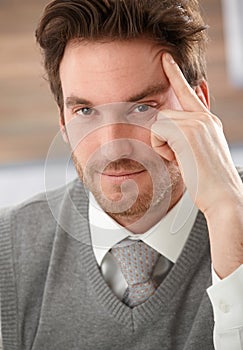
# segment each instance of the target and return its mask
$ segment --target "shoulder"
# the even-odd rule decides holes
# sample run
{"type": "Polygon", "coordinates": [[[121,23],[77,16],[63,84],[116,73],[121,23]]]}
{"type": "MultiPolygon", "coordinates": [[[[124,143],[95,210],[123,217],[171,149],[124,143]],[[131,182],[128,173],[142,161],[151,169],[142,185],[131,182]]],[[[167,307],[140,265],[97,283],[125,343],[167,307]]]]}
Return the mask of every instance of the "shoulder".
{"type": "Polygon", "coordinates": [[[18,231],[19,234],[22,231],[26,232],[35,231],[48,231],[53,230],[56,225],[55,219],[53,213],[54,209],[56,213],[59,211],[63,201],[65,194],[70,191],[75,187],[77,180],[75,180],[70,183],[54,190],[41,193],[17,205],[11,207],[5,208],[0,209],[0,226],[3,231],[18,231]]]}

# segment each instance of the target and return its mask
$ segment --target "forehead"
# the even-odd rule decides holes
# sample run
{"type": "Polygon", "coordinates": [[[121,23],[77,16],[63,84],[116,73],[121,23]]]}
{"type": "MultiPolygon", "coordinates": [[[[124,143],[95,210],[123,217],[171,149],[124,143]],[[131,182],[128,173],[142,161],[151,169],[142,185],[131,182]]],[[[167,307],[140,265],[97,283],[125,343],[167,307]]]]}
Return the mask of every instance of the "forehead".
{"type": "Polygon", "coordinates": [[[73,95],[79,96],[87,99],[95,104],[125,101],[130,95],[140,91],[146,86],[155,85],[166,79],[161,66],[161,53],[166,49],[148,40],[142,39],[136,39],[128,41],[115,41],[102,43],[96,42],[71,42],[67,45],[60,67],[60,75],[64,98],[73,95]]]}

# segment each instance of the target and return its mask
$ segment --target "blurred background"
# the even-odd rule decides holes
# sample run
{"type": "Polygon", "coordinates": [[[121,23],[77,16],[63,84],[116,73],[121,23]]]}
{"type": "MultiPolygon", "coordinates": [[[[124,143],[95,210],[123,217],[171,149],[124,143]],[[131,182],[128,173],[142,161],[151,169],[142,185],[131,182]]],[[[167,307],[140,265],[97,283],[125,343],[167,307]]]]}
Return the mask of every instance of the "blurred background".
{"type": "MultiPolygon", "coordinates": [[[[44,168],[47,155],[53,140],[58,132],[58,113],[47,83],[44,78],[44,72],[42,68],[40,52],[35,43],[34,33],[41,11],[48,1],[44,0],[0,0],[0,143],[0,206],[4,206],[18,202],[40,191],[44,190],[45,184],[44,168]]],[[[243,27],[239,20],[243,17],[243,0],[200,0],[204,17],[209,25],[208,66],[208,77],[211,94],[211,103],[212,111],[221,118],[234,161],[236,165],[243,165],[243,31],[243,27]]],[[[54,187],[59,185],[58,175],[63,164],[65,150],[60,146],[58,152],[48,164],[49,172],[48,187],[54,187]]],[[[74,177],[74,172],[70,166],[70,178],[74,177]]]]}

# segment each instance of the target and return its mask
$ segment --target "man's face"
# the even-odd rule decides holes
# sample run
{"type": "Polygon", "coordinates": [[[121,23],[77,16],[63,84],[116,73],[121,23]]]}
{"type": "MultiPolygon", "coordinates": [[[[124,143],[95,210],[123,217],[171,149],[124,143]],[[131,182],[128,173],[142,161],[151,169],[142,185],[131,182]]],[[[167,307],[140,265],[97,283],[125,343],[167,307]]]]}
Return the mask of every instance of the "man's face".
{"type": "Polygon", "coordinates": [[[64,101],[64,118],[69,141],[73,152],[73,158],[78,174],[103,208],[116,218],[124,216],[140,218],[152,206],[157,206],[165,200],[165,196],[169,193],[173,196],[181,187],[182,180],[176,162],[163,161],[153,150],[150,141],[150,128],[156,117],[156,111],[166,109],[180,109],[179,103],[161,67],[161,54],[164,48],[144,39],[136,39],[129,41],[116,41],[104,43],[94,42],[70,42],[67,46],[60,67],[60,72],[64,101]]]}

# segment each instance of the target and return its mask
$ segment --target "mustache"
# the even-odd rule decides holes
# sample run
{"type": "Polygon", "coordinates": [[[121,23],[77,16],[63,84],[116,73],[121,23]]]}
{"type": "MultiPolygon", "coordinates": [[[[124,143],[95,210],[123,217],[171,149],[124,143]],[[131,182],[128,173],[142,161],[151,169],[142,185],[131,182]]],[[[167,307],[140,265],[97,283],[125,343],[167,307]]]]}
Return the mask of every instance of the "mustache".
{"type": "Polygon", "coordinates": [[[136,161],[129,159],[124,159],[117,160],[110,163],[106,166],[105,165],[104,171],[112,171],[128,170],[132,171],[136,170],[137,171],[141,171],[145,169],[143,165],[140,163],[136,161]]]}
{"type": "Polygon", "coordinates": [[[92,164],[89,164],[88,169],[86,167],[86,171],[87,169],[89,173],[101,172],[118,171],[127,171],[125,170],[134,171],[142,171],[147,169],[139,162],[131,159],[124,158],[122,159],[117,159],[119,160],[109,162],[101,161],[100,162],[96,161],[92,162],[92,164]]]}

